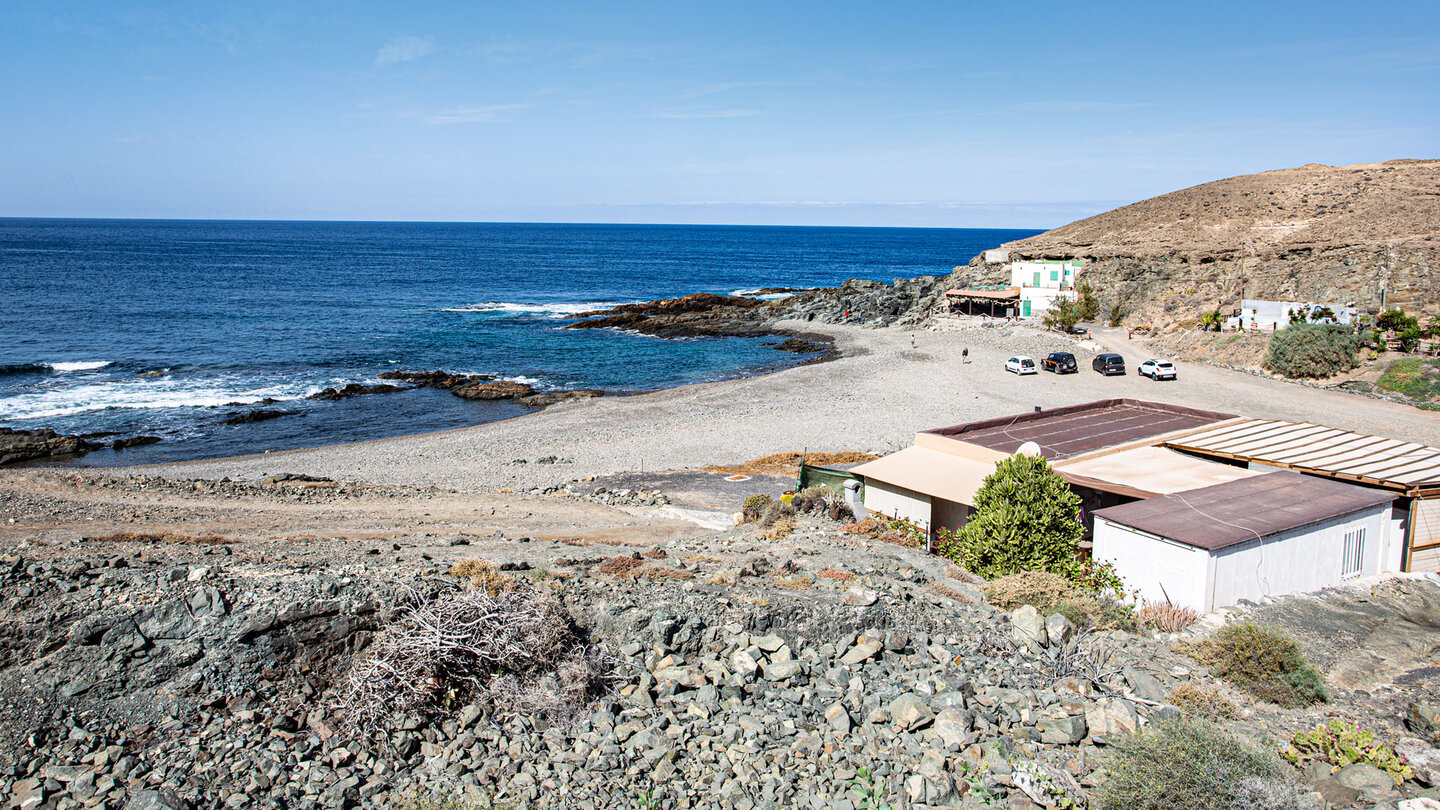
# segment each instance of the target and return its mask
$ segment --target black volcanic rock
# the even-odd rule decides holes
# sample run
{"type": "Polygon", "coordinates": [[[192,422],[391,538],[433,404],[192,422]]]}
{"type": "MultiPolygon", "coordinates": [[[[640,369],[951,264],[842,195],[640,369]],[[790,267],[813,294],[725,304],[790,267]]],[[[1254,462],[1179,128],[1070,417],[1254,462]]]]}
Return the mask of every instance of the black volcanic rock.
{"type": "Polygon", "coordinates": [[[51,429],[39,429],[31,431],[21,431],[0,427],[0,465],[43,459],[80,456],[100,446],[75,436],[64,436],[51,429]]]}

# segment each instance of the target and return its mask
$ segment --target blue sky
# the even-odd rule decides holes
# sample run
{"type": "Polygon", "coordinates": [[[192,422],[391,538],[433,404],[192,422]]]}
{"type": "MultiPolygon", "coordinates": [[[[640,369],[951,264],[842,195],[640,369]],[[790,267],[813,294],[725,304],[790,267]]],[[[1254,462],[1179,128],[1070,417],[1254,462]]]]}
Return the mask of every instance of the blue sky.
{"type": "Polygon", "coordinates": [[[634,222],[1050,227],[1121,204],[1212,179],[1312,162],[1337,164],[1440,155],[1440,3],[1342,3],[666,3],[79,3],[6,1],[0,16],[0,216],[26,216],[634,222]]]}

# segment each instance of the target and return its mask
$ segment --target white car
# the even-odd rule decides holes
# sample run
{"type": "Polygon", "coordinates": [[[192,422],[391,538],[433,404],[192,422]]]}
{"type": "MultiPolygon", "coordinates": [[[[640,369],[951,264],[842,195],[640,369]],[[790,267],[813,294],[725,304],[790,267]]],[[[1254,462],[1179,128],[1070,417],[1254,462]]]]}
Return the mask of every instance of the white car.
{"type": "Polygon", "coordinates": [[[1173,363],[1167,360],[1159,359],[1150,359],[1141,364],[1138,369],[1138,373],[1142,376],[1147,376],[1154,380],[1173,380],[1177,378],[1177,370],[1173,363]]]}
{"type": "Polygon", "coordinates": [[[1018,375],[1037,374],[1038,370],[1035,360],[1027,356],[1015,356],[1006,361],[1005,369],[1018,375]]]}

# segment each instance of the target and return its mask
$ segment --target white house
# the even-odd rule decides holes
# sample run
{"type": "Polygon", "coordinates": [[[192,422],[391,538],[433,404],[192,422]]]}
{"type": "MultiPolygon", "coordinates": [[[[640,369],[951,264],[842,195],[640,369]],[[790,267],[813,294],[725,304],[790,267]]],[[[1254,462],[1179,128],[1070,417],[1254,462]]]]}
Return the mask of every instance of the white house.
{"type": "Polygon", "coordinates": [[[1113,562],[1119,575],[1146,601],[1188,607],[1203,613],[1244,600],[1314,590],[1364,576],[1402,570],[1404,538],[1391,537],[1389,515],[1395,494],[1288,471],[1278,471],[1203,488],[1096,510],[1093,558],[1113,562]]]}
{"type": "Polygon", "coordinates": [[[1270,331],[1284,328],[1289,325],[1292,312],[1301,313],[1308,322],[1324,309],[1329,308],[1334,316],[1334,323],[1350,324],[1355,321],[1357,310],[1353,307],[1336,304],[1320,304],[1252,299],[1242,299],[1240,315],[1227,320],[1227,325],[1233,328],[1270,331]]]}
{"type": "Polygon", "coordinates": [[[1074,289],[1076,277],[1084,264],[1078,260],[1033,260],[1010,262],[1011,286],[1018,289],[1020,294],[1017,316],[1023,319],[1039,317],[1058,299],[1074,300],[1077,296],[1074,289]]]}

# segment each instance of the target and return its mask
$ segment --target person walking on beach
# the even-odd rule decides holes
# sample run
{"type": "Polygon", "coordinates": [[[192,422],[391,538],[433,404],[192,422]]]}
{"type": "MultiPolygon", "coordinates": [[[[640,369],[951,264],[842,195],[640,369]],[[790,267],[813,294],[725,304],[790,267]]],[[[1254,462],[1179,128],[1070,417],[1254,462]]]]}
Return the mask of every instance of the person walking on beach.
{"type": "Polygon", "coordinates": [[[916,348],[915,334],[910,335],[910,342],[912,350],[916,348]]]}
{"type": "Polygon", "coordinates": [[[962,350],[962,364],[969,364],[968,347],[964,347],[962,350]]]}

